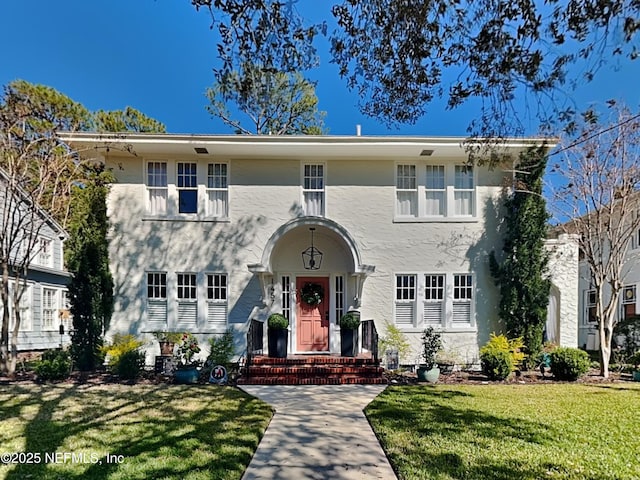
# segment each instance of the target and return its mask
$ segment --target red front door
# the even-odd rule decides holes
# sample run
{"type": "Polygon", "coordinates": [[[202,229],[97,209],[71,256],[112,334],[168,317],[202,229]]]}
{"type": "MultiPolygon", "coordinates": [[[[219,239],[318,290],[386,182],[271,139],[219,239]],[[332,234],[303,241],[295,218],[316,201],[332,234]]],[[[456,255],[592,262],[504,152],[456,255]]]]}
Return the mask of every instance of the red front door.
{"type": "Polygon", "coordinates": [[[307,277],[300,277],[296,279],[297,303],[297,351],[320,351],[324,352],[329,351],[329,278],[307,277]],[[308,284],[320,285],[324,294],[322,300],[319,305],[308,305],[301,297],[302,289],[308,284]]]}

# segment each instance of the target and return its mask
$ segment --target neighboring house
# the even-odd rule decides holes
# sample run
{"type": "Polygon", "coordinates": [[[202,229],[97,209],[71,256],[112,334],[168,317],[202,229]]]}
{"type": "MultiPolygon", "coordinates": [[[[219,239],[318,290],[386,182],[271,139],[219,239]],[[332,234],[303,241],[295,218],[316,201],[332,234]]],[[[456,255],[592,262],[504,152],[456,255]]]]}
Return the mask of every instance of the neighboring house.
{"type": "MultiPolygon", "coordinates": [[[[14,199],[18,199],[24,205],[23,214],[33,216],[27,225],[28,229],[32,223],[38,223],[34,230],[38,233],[33,239],[33,248],[30,249],[31,257],[26,278],[26,288],[20,301],[20,322],[17,346],[19,351],[33,351],[59,347],[70,343],[69,331],[72,327],[67,297],[67,285],[71,277],[64,267],[63,254],[63,247],[67,234],[59,224],[46,212],[41,208],[32,206],[25,195],[13,195],[11,200],[5,203],[7,183],[6,178],[0,171],[0,196],[3,200],[0,204],[0,220],[18,210],[12,204],[14,199]],[[64,325],[64,335],[60,336],[60,325],[64,325]]],[[[29,248],[18,242],[14,245],[20,259],[29,248]]],[[[11,303],[9,307],[11,318],[9,333],[10,338],[15,322],[15,311],[11,303]]],[[[10,297],[16,286],[16,278],[12,276],[9,280],[10,297]]],[[[0,310],[3,302],[0,298],[0,310]]],[[[25,280],[21,277],[20,282],[25,280]]]]}
{"type": "MultiPolygon", "coordinates": [[[[467,167],[462,138],[295,136],[290,137],[151,134],[126,134],[108,137],[89,133],[68,134],[67,138],[74,148],[91,156],[98,152],[117,178],[107,201],[111,225],[110,258],[115,285],[115,308],[109,331],[141,335],[160,330],[187,330],[205,337],[233,328],[238,353],[246,349],[246,333],[251,319],[265,321],[271,312],[281,312],[290,319],[289,353],[340,352],[339,318],[349,310],[359,310],[362,320],[373,319],[382,335],[387,323],[396,325],[409,336],[415,351],[406,363],[417,363],[421,331],[429,325],[442,331],[447,348],[456,351],[463,361],[476,362],[479,348],[498,327],[497,316],[498,293],[488,267],[487,253],[502,246],[497,233],[500,217],[498,201],[505,181],[511,178],[513,168],[467,167]],[[301,302],[301,292],[309,283],[323,290],[323,302],[315,309],[301,302]]],[[[555,272],[556,298],[552,329],[562,345],[577,346],[577,301],[561,303],[577,296],[577,256],[555,272]]],[[[507,149],[514,154],[542,140],[528,139],[507,141],[507,149]]],[[[576,246],[562,238],[552,247],[574,252],[576,246]]]]}

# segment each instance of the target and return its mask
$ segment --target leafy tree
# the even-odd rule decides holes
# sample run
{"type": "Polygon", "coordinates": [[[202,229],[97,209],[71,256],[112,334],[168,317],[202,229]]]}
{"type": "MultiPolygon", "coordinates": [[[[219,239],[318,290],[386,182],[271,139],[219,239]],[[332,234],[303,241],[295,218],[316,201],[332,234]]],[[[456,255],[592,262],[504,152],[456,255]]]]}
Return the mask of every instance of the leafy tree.
{"type": "Polygon", "coordinates": [[[552,209],[556,218],[562,222],[561,229],[568,233],[578,234],[578,244],[590,287],[595,293],[595,313],[600,339],[600,374],[608,378],[614,330],[619,321],[621,295],[629,269],[627,265],[638,260],[640,256],[629,248],[640,229],[640,144],[640,114],[633,114],[625,107],[609,101],[609,117],[604,119],[595,111],[585,111],[581,122],[576,123],[576,136],[565,139],[560,158],[552,167],[551,176],[552,209]]]}
{"type": "Polygon", "coordinates": [[[526,354],[533,360],[541,350],[543,342],[543,332],[546,321],[548,300],[551,283],[547,274],[548,254],[543,243],[547,235],[547,222],[549,218],[546,208],[546,202],[542,195],[543,177],[547,161],[545,146],[539,146],[522,153],[516,165],[513,188],[504,204],[504,240],[500,264],[494,252],[490,254],[490,264],[491,272],[500,291],[499,315],[505,325],[507,334],[510,338],[519,337],[523,338],[526,354]]]}
{"type": "Polygon", "coordinates": [[[109,172],[102,171],[98,168],[87,184],[75,187],[72,215],[69,227],[69,238],[66,243],[65,256],[66,264],[73,277],[68,287],[69,291],[70,309],[73,319],[73,325],[71,353],[77,367],[81,370],[94,370],[101,358],[102,336],[108,327],[113,309],[113,281],[109,268],[108,243],[107,238],[108,222],[106,204],[108,185],[113,179],[109,172]]]}
{"type": "Polygon", "coordinates": [[[152,133],[165,133],[166,129],[165,125],[158,121],[129,106],[122,110],[109,111],[99,110],[93,113],[93,128],[99,132],[129,132],[152,133]]]}
{"type": "Polygon", "coordinates": [[[247,65],[240,71],[231,71],[205,93],[211,103],[206,108],[214,117],[218,117],[240,134],[269,134],[274,135],[297,134],[310,134],[319,135],[323,133],[323,117],[325,113],[317,111],[318,100],[315,94],[315,85],[298,73],[291,74],[266,70],[253,65],[247,65]],[[230,103],[236,105],[238,109],[252,126],[243,126],[243,120],[234,119],[228,109],[230,103]]]}

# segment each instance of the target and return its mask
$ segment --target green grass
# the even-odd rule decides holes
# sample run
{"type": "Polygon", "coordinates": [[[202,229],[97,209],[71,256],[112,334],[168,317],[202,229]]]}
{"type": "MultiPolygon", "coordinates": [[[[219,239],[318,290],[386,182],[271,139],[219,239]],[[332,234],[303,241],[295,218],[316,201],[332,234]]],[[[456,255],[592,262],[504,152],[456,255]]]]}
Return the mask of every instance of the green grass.
{"type": "Polygon", "coordinates": [[[58,479],[63,478],[114,479],[239,479],[247,466],[272,416],[270,407],[234,388],[209,386],[134,385],[13,384],[0,386],[0,454],[8,452],[27,452],[40,454],[41,460],[38,464],[0,465],[0,479],[58,479]],[[76,453],[76,459],[69,457],[64,461],[45,462],[45,453],[53,454],[76,453]],[[120,462],[107,463],[106,454],[122,456],[120,462]]]}
{"type": "Polygon", "coordinates": [[[366,408],[366,413],[400,479],[529,480],[550,479],[627,480],[640,478],[640,383],[599,385],[558,384],[550,385],[487,385],[403,387],[390,387],[366,408]]]}

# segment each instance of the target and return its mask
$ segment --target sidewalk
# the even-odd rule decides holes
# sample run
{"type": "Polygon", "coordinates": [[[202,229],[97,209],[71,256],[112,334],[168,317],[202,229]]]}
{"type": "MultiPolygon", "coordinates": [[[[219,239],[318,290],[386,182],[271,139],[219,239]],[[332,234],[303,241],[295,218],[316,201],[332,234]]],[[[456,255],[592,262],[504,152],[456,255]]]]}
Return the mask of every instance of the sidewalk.
{"type": "Polygon", "coordinates": [[[243,480],[304,480],[308,479],[329,480],[374,479],[394,480],[396,477],[362,410],[384,389],[383,385],[276,386],[242,385],[241,389],[273,406],[276,412],[251,462],[243,476],[243,480]]]}

